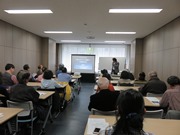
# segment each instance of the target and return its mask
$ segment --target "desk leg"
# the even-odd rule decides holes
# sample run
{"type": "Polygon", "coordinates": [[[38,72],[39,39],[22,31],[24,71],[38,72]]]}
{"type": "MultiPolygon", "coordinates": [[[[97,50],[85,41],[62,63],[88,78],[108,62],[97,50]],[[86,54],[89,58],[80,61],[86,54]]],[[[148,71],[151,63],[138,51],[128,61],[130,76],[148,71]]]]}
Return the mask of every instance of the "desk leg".
{"type": "Polygon", "coordinates": [[[52,123],[52,116],[51,112],[52,106],[52,95],[48,100],[49,107],[47,115],[44,122],[41,130],[39,135],[40,135],[45,133],[44,129],[45,131],[45,127],[47,123],[49,117],[52,123]]]}
{"type": "Polygon", "coordinates": [[[8,128],[11,135],[12,133],[12,128],[10,122],[7,122],[8,128]]]}

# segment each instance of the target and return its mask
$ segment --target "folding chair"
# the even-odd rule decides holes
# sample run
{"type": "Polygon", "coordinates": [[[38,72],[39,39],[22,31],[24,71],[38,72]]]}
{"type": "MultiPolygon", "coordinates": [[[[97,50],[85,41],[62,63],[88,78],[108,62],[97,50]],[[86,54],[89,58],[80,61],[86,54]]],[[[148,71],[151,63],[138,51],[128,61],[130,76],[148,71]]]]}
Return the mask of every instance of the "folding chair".
{"type": "Polygon", "coordinates": [[[147,110],[144,116],[146,118],[163,118],[163,111],[164,113],[163,109],[158,109],[160,110],[154,110],[150,111],[152,110],[147,110]]]}
{"type": "Polygon", "coordinates": [[[34,120],[38,117],[36,116],[34,116],[33,112],[34,110],[32,101],[22,102],[16,102],[8,100],[7,101],[7,106],[13,108],[20,108],[24,109],[23,111],[18,114],[18,123],[30,123],[31,129],[31,135],[33,135],[33,124],[34,120]]]}
{"type": "Polygon", "coordinates": [[[92,114],[95,115],[99,114],[100,115],[116,115],[118,111],[119,110],[108,111],[104,111],[98,110],[94,108],[92,108],[91,111],[92,114]]]}
{"type": "Polygon", "coordinates": [[[180,111],[174,110],[169,110],[167,113],[165,118],[168,119],[175,119],[180,120],[180,111]]]}

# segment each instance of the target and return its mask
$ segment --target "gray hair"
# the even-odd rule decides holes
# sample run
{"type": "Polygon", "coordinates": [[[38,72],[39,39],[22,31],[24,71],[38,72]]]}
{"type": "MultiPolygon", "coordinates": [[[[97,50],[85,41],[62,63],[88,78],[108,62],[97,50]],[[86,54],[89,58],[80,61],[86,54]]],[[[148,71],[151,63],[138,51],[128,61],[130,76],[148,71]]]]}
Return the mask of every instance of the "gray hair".
{"type": "Polygon", "coordinates": [[[149,72],[149,77],[157,77],[157,72],[156,71],[153,71],[149,72]]]}
{"type": "Polygon", "coordinates": [[[102,77],[98,79],[97,84],[100,89],[108,89],[109,84],[109,80],[105,77],[102,77]]]}

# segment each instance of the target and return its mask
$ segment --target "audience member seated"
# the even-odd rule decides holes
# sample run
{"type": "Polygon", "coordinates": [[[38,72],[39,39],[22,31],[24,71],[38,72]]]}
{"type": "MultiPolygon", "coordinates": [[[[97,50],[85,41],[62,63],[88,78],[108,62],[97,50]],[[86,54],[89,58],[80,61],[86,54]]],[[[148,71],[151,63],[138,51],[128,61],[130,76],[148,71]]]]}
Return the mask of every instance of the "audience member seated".
{"type": "Polygon", "coordinates": [[[138,76],[137,82],[138,81],[146,81],[145,76],[146,78],[146,74],[144,72],[140,72],[138,76]]]}
{"type": "Polygon", "coordinates": [[[143,116],[145,112],[144,106],[144,102],[143,97],[140,92],[136,91],[132,89],[130,89],[120,93],[120,97],[119,95],[117,102],[117,106],[118,112],[117,117],[121,116],[120,117],[117,121],[113,128],[110,132],[113,134],[111,135],[153,135],[150,133],[146,133],[143,129],[143,116]]]}
{"type": "Polygon", "coordinates": [[[37,76],[35,77],[37,77],[43,73],[42,68],[43,70],[43,65],[41,63],[38,67],[37,76]]]}
{"type": "Polygon", "coordinates": [[[12,64],[8,64],[10,63],[6,64],[5,69],[6,70],[2,75],[2,85],[6,87],[10,86],[14,86],[13,85],[18,83],[16,76],[14,75],[13,74],[15,70],[15,66],[12,64]]]}
{"type": "Polygon", "coordinates": [[[98,80],[97,84],[99,88],[98,89],[99,91],[95,94],[90,96],[90,102],[88,108],[90,112],[92,108],[94,108],[98,110],[105,111],[110,111],[118,109],[116,107],[116,102],[118,95],[119,97],[119,92],[113,92],[108,89],[109,84],[109,80],[107,78],[103,77],[102,77],[98,80]]]}
{"type": "Polygon", "coordinates": [[[111,82],[111,78],[110,74],[106,73],[105,75],[104,73],[102,77],[106,77],[109,81],[109,84],[108,89],[111,91],[115,91],[114,88],[113,84],[111,82]]]}
{"type": "Polygon", "coordinates": [[[135,80],[134,76],[129,69],[126,69],[126,70],[129,74],[129,79],[131,80],[135,80]]]}
{"type": "Polygon", "coordinates": [[[167,83],[170,85],[170,89],[169,89],[164,93],[160,102],[160,106],[163,107],[168,108],[168,110],[175,110],[180,111],[180,79],[176,76],[171,76],[167,79],[167,83]]]}
{"type": "Polygon", "coordinates": [[[30,72],[30,68],[28,64],[26,64],[23,66],[23,70],[29,73],[30,73],[30,80],[28,81],[34,82],[35,80],[35,79],[30,72]]]}
{"type": "Polygon", "coordinates": [[[43,74],[47,69],[48,68],[44,67],[42,69],[42,74],[41,74],[35,79],[37,82],[41,82],[43,78],[43,74]]]}
{"type": "Polygon", "coordinates": [[[58,80],[61,82],[68,82],[69,83],[70,82],[72,77],[70,77],[72,76],[67,73],[67,70],[65,66],[62,70],[62,73],[59,73],[58,76],[58,80]]]}
{"type": "Polygon", "coordinates": [[[62,73],[62,69],[64,68],[64,64],[59,64],[58,70],[56,72],[56,77],[58,77],[58,74],[61,73],[62,73]]]}
{"type": "Polygon", "coordinates": [[[129,78],[129,72],[125,71],[122,71],[120,77],[120,79],[118,81],[118,85],[123,86],[133,86],[133,80],[132,82],[129,78]]]}
{"type": "Polygon", "coordinates": [[[108,73],[107,69],[104,69],[102,70],[101,71],[102,76],[104,74],[108,74],[108,73]]]}
{"type": "Polygon", "coordinates": [[[61,85],[57,83],[53,78],[52,80],[53,76],[53,72],[50,70],[46,70],[43,75],[43,78],[41,82],[41,88],[44,89],[51,89],[60,88],[61,85]]]}
{"type": "Polygon", "coordinates": [[[144,97],[145,96],[146,96],[147,93],[162,94],[166,91],[167,87],[165,83],[166,82],[161,81],[158,77],[157,73],[155,71],[151,71],[148,75],[150,79],[149,80],[141,89],[140,87],[140,91],[144,97]]]}
{"type": "Polygon", "coordinates": [[[38,115],[40,119],[44,120],[45,117],[47,112],[45,108],[41,105],[40,106],[39,97],[40,96],[39,93],[31,86],[27,86],[28,80],[29,82],[30,73],[19,71],[18,74],[18,78],[17,78],[19,82],[20,83],[11,87],[10,100],[15,102],[19,102],[32,101],[33,103],[34,109],[36,110],[37,114],[38,115]]]}

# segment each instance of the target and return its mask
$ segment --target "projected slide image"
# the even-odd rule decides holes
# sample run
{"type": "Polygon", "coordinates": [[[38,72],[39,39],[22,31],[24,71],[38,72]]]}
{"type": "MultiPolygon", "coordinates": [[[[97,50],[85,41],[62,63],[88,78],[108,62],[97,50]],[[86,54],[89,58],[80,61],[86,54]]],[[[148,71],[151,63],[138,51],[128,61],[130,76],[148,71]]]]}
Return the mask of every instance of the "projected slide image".
{"type": "Polygon", "coordinates": [[[93,66],[91,60],[86,58],[79,58],[75,59],[76,62],[74,64],[74,69],[85,69],[92,70],[93,66]]]}

